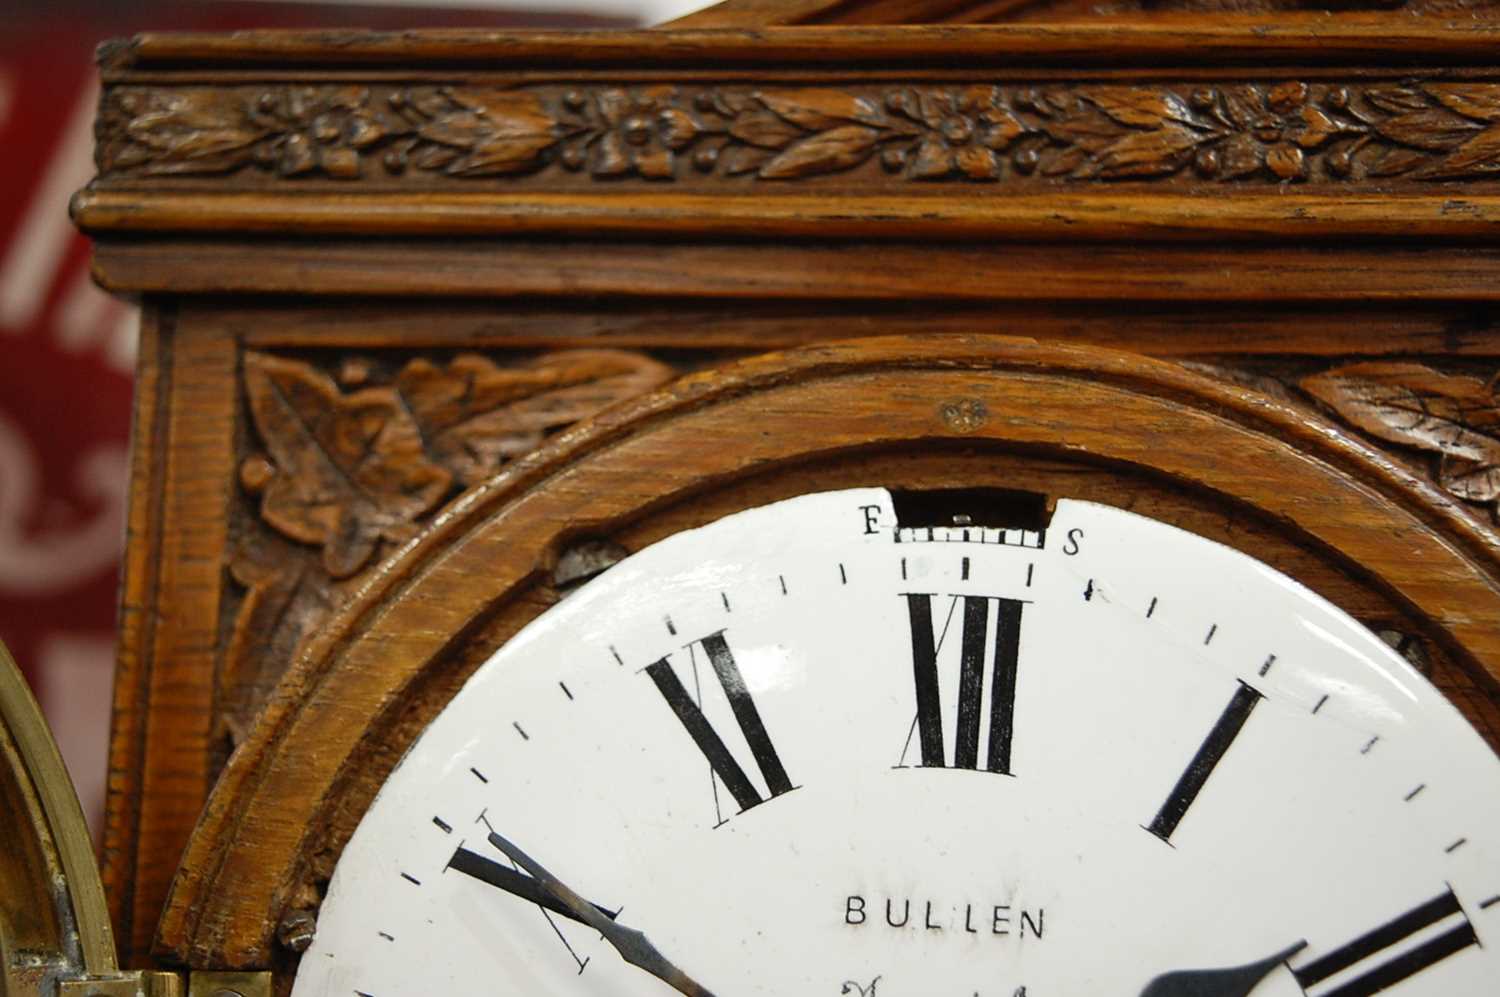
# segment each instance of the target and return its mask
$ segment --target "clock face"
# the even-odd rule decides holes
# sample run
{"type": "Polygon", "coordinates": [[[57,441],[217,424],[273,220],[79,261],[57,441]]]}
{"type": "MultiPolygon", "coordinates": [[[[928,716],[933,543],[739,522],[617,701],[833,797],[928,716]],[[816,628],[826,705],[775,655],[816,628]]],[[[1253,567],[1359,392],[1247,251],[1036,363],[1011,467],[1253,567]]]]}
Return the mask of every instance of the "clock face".
{"type": "Polygon", "coordinates": [[[1448,702],[1380,639],[1292,580],[1229,548],[1118,509],[1062,500],[1044,531],[901,523],[891,492],[860,489],[801,496],[671,537],[623,561],[546,612],[483,665],[395,769],[341,856],[293,997],[457,995],[669,995],[673,986],[622,958],[602,928],[634,928],[687,979],[682,992],[727,996],[1058,997],[1185,993],[1162,974],[1256,965],[1242,974],[1177,976],[1211,996],[1491,995],[1500,972],[1500,761],[1448,702]]]}

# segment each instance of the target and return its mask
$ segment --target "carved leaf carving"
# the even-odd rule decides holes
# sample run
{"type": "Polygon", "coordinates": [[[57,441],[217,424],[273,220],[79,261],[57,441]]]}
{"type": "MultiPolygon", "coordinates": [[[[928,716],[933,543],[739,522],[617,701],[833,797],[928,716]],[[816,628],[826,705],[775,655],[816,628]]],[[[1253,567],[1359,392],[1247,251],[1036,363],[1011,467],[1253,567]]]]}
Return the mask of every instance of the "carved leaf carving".
{"type": "MultiPolygon", "coordinates": [[[[232,626],[225,627],[216,683],[215,767],[228,757],[303,641],[357,589],[382,540],[402,541],[463,485],[474,484],[543,442],[548,434],[661,385],[674,375],[673,369],[641,353],[604,349],[560,351],[504,365],[472,353],[441,362],[417,357],[386,378],[367,359],[348,358],[336,381],[308,362],[259,353],[246,354],[243,377],[250,415],[265,450],[248,455],[239,466],[239,483],[258,503],[262,522],[240,525],[228,571],[243,593],[232,626]]],[[[438,112],[452,105],[440,94],[428,106],[438,112]]]]}
{"type": "Polygon", "coordinates": [[[1395,176],[1413,171],[1427,162],[1429,157],[1425,152],[1401,147],[1390,147],[1372,160],[1368,168],[1369,175],[1373,177],[1395,176]]]}
{"type": "Polygon", "coordinates": [[[1159,128],[1169,121],[1190,125],[1199,123],[1182,99],[1170,90],[1141,87],[1100,87],[1087,90],[1082,96],[1098,106],[1113,119],[1123,124],[1143,128],[1159,128]]]}
{"type": "Polygon", "coordinates": [[[451,486],[451,473],[427,458],[416,423],[390,388],[369,388],[344,397],[329,377],[304,364],[268,355],[246,354],[244,379],[252,417],[277,471],[261,495],[261,514],[266,521],[288,537],[322,547],[323,566],[335,579],[353,574],[367,562],[381,539],[402,540],[415,520],[433,507],[451,486]]]}
{"type": "Polygon", "coordinates": [[[852,123],[880,125],[886,118],[871,101],[840,90],[808,88],[806,89],[762,92],[758,95],[761,102],[780,117],[808,131],[824,131],[852,123]]]}
{"type": "Polygon", "coordinates": [[[1423,93],[1411,87],[1385,86],[1378,85],[1367,89],[1364,95],[1367,101],[1379,109],[1389,114],[1400,114],[1407,111],[1415,111],[1425,109],[1430,105],[1423,93]]]}
{"type": "Polygon", "coordinates": [[[1455,178],[1480,174],[1500,172],[1500,128],[1493,128],[1480,132],[1469,139],[1438,163],[1423,171],[1423,176],[1434,179],[1455,178]]]}
{"type": "Polygon", "coordinates": [[[1437,457],[1436,480],[1445,490],[1467,501],[1490,504],[1500,499],[1500,406],[1497,402],[1494,383],[1467,376],[1443,374],[1421,364],[1400,362],[1367,362],[1333,369],[1304,379],[1300,386],[1351,424],[1380,439],[1425,451],[1437,457]]]}
{"type": "Polygon", "coordinates": [[[1462,115],[1480,121],[1500,124],[1500,89],[1493,84],[1479,83],[1449,83],[1445,84],[1429,84],[1425,89],[1446,107],[1462,115]]]}
{"type": "Polygon", "coordinates": [[[1174,172],[1182,167],[1201,139],[1198,133],[1174,124],[1166,124],[1159,128],[1148,131],[1133,132],[1106,147],[1098,163],[1098,175],[1110,178],[1143,177],[1174,172]]]}
{"type": "Polygon", "coordinates": [[[1491,463],[1465,460],[1461,458],[1443,458],[1438,469],[1437,480],[1441,487],[1458,497],[1472,502],[1490,504],[1500,498],[1500,468],[1491,463]]]}
{"type": "Polygon", "coordinates": [[[253,121],[237,99],[210,91],[175,92],[155,91],[140,96],[136,112],[124,130],[125,143],[101,144],[101,169],[133,162],[142,163],[147,174],[163,175],[223,172],[241,167],[253,158],[253,147],[267,135],[267,128],[253,121]]]}
{"type": "Polygon", "coordinates": [[[776,114],[766,111],[762,112],[749,112],[736,116],[729,128],[729,134],[734,138],[749,145],[767,149],[780,149],[804,134],[803,130],[788,122],[776,114]]]}
{"type": "Polygon", "coordinates": [[[558,122],[548,114],[535,94],[523,91],[486,91],[452,90],[449,95],[457,106],[422,125],[416,132],[424,139],[462,151],[461,155],[444,164],[445,172],[460,176],[488,176],[526,171],[541,166],[541,155],[556,142],[559,136],[558,122]]]}
{"type": "Polygon", "coordinates": [[[758,173],[761,177],[769,179],[786,179],[847,169],[867,159],[875,149],[879,134],[875,129],[861,126],[849,125],[813,134],[797,142],[765,164],[758,173]]]}
{"type": "Polygon", "coordinates": [[[246,590],[232,630],[227,637],[217,676],[218,739],[222,740],[225,755],[239,743],[288,662],[292,660],[302,635],[317,629],[343,595],[339,585],[331,585],[293,543],[264,531],[249,531],[237,541],[229,562],[230,575],[246,590]]]}
{"type": "Polygon", "coordinates": [[[727,176],[735,176],[755,172],[770,159],[772,154],[762,149],[746,146],[738,146],[725,151],[716,159],[727,176]]]}
{"type": "Polygon", "coordinates": [[[1430,108],[1405,113],[1378,122],[1375,127],[1380,134],[1403,145],[1431,151],[1445,151],[1466,140],[1481,128],[1474,122],[1441,108],[1430,108]]]}
{"type": "Polygon", "coordinates": [[[466,486],[493,474],[504,462],[539,447],[548,433],[589,417],[617,402],[645,393],[666,382],[673,374],[672,369],[640,354],[605,350],[552,353],[520,365],[501,367],[478,355],[461,355],[443,367],[421,358],[408,363],[396,378],[396,389],[416,420],[432,456],[466,486]]]}

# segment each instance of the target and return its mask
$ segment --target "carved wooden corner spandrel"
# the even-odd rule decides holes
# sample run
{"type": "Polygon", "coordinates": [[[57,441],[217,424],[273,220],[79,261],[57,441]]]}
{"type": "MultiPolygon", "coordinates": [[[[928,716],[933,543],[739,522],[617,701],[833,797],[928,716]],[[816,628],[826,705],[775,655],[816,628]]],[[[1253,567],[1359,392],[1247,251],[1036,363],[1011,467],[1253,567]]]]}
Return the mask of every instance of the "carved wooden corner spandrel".
{"type": "Polygon", "coordinates": [[[1365,362],[1333,368],[1301,379],[1301,388],[1349,424],[1382,441],[1431,456],[1431,478],[1449,495],[1486,508],[1493,518],[1500,495],[1500,406],[1496,397],[1496,378],[1485,380],[1468,375],[1446,374],[1415,362],[1365,362]]]}
{"type": "Polygon", "coordinates": [[[445,361],[412,357],[387,377],[376,374],[377,362],[363,357],[345,358],[333,376],[308,361],[259,352],[244,355],[242,384],[255,447],[239,464],[239,486],[250,500],[237,518],[229,571],[242,593],[222,659],[218,679],[218,743],[227,749],[237,743],[299,644],[360,586],[364,575],[462,489],[493,475],[508,461],[535,449],[552,433],[667,382],[674,370],[640,353],[610,350],[573,350],[502,364],[477,354],[461,354],[445,361]]]}

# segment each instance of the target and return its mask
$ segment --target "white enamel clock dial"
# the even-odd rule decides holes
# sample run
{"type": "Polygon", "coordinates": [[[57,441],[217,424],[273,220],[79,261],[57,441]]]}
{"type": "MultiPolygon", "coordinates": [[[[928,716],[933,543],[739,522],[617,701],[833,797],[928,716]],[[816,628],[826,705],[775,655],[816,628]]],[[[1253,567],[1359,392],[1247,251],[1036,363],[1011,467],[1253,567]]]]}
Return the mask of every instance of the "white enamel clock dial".
{"type": "Polygon", "coordinates": [[[293,997],[667,996],[671,986],[621,958],[608,941],[489,837],[493,830],[618,924],[638,931],[703,991],[723,997],[1195,995],[1485,997],[1500,978],[1500,761],[1450,704],[1387,645],[1319,597],[1247,556],[1175,528],[1101,505],[1061,500],[1046,531],[901,528],[890,492],[862,489],[801,496],[674,536],[621,562],[541,616],[481,667],[394,771],[341,856],[293,997]],[[1242,974],[1167,974],[1256,965],[1242,974]]]}

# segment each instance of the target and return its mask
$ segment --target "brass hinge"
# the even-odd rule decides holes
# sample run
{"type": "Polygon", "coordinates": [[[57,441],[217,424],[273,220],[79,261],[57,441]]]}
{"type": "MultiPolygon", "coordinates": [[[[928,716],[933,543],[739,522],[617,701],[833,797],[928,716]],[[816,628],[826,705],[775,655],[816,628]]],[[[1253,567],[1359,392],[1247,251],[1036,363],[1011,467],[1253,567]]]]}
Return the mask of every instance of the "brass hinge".
{"type": "Polygon", "coordinates": [[[184,974],[154,971],[128,971],[105,977],[60,981],[57,997],[272,997],[271,972],[224,972],[195,970],[184,974]]]}

